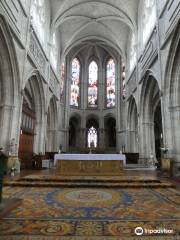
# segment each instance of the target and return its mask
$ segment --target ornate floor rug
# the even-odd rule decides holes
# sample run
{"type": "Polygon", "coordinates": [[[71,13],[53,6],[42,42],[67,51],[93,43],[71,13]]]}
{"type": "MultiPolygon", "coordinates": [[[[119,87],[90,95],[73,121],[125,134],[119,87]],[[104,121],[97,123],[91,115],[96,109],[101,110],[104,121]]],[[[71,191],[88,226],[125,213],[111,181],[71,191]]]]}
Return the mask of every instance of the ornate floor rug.
{"type": "Polygon", "coordinates": [[[23,236],[32,236],[28,239],[32,239],[32,237],[39,237],[39,239],[47,237],[59,237],[59,239],[76,239],[71,236],[87,239],[94,237],[95,239],[99,237],[104,237],[104,239],[131,239],[136,239],[137,235],[135,233],[136,229],[141,227],[143,230],[143,234],[140,236],[147,237],[152,237],[154,240],[158,238],[163,236],[163,240],[167,239],[171,239],[175,240],[178,235],[178,228],[180,221],[168,222],[161,222],[157,221],[153,222],[139,221],[141,222],[133,221],[128,222],[120,221],[64,221],[60,220],[56,221],[44,220],[6,220],[5,223],[1,223],[1,231],[0,240],[3,236],[7,239],[11,237],[20,237],[24,240],[23,236]],[[169,233],[163,234],[160,231],[165,231],[165,230],[169,233]]]}
{"type": "Polygon", "coordinates": [[[4,187],[3,194],[4,198],[19,198],[23,199],[22,205],[12,211],[8,216],[0,221],[0,239],[63,239],[101,239],[130,239],[136,239],[135,237],[143,232],[143,239],[162,239],[178,239],[180,230],[180,192],[173,188],[165,189],[161,188],[153,189],[122,189],[92,188],[50,188],[4,187]],[[170,231],[166,234],[162,233],[163,230],[170,231]],[[141,227],[137,229],[137,233],[134,232],[137,227],[141,227]]]}

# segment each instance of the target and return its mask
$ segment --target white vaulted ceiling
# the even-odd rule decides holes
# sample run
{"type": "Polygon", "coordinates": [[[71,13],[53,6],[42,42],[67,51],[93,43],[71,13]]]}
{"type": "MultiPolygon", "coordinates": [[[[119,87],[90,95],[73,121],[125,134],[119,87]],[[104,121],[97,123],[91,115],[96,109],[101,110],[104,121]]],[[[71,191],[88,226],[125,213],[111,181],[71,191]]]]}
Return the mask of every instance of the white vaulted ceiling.
{"type": "Polygon", "coordinates": [[[61,54],[66,55],[74,46],[84,44],[87,42],[96,42],[105,46],[111,46],[124,56],[126,56],[126,52],[128,39],[130,31],[137,31],[137,16],[139,0],[100,0],[96,1],[88,0],[51,0],[52,18],[52,26],[54,29],[59,28],[60,34],[61,54]]]}

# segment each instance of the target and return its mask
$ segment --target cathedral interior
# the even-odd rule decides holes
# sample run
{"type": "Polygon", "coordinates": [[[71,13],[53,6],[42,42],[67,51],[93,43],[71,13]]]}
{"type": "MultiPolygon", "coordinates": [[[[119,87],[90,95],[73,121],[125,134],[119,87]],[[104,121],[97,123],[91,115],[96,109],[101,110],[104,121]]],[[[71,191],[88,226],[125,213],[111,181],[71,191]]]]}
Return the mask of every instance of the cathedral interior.
{"type": "Polygon", "coordinates": [[[180,0],[10,0],[1,0],[0,5],[0,239],[17,240],[80,240],[173,239],[180,239],[180,67],[180,0]]]}

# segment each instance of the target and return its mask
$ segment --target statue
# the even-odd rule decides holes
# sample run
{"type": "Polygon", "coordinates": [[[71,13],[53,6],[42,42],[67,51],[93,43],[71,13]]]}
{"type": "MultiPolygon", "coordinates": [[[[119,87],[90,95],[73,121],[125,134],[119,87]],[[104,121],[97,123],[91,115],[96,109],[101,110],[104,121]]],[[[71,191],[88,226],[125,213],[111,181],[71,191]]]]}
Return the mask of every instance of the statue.
{"type": "Polygon", "coordinates": [[[156,165],[158,162],[156,158],[153,154],[152,152],[150,155],[150,166],[158,167],[156,165]]]}
{"type": "Polygon", "coordinates": [[[10,140],[9,149],[9,155],[16,156],[17,154],[17,144],[15,142],[15,138],[13,138],[10,140]]]}
{"type": "Polygon", "coordinates": [[[15,142],[15,138],[13,138],[10,140],[9,147],[9,157],[7,161],[7,171],[10,172],[11,176],[14,176],[15,172],[20,173],[20,165],[21,165],[19,157],[18,159],[17,147],[17,143],[15,142]]]}

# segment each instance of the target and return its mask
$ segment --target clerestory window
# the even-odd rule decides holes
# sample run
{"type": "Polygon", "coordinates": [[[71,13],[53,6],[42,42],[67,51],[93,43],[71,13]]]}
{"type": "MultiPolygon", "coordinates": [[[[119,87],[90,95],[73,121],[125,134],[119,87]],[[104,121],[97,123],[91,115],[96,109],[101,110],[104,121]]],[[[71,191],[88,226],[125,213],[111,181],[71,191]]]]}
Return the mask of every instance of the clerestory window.
{"type": "Polygon", "coordinates": [[[45,26],[44,28],[45,22],[45,0],[34,0],[32,1],[31,12],[31,21],[34,28],[41,42],[44,43],[45,39],[45,26]]]}
{"type": "Polygon", "coordinates": [[[143,22],[142,26],[143,40],[143,44],[147,44],[146,43],[155,25],[156,21],[156,1],[154,0],[145,0],[143,1],[144,3],[143,16],[142,20],[143,22]]]}

